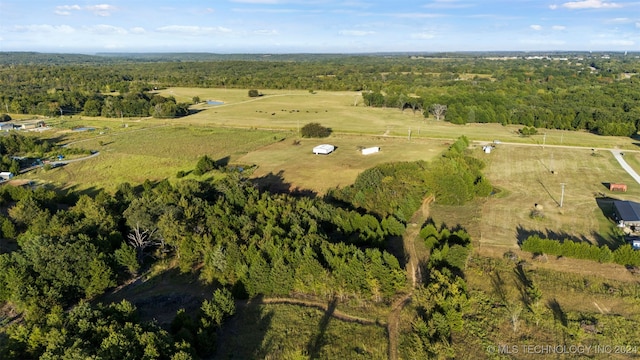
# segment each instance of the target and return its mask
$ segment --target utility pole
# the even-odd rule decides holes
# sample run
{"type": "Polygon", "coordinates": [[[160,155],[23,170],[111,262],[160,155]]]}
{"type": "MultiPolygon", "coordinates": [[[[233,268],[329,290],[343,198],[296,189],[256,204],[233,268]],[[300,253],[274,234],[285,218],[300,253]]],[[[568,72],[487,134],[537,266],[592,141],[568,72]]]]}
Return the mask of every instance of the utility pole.
{"type": "Polygon", "coordinates": [[[560,207],[563,207],[563,203],[564,195],[565,185],[566,185],[565,183],[561,183],[562,188],[560,204],[560,207]]]}
{"type": "Polygon", "coordinates": [[[543,140],[543,149],[544,149],[546,142],[546,135],[548,134],[544,133],[543,140]]]}
{"type": "Polygon", "coordinates": [[[411,137],[411,130],[409,127],[408,132],[408,140],[410,143],[411,137]]]}

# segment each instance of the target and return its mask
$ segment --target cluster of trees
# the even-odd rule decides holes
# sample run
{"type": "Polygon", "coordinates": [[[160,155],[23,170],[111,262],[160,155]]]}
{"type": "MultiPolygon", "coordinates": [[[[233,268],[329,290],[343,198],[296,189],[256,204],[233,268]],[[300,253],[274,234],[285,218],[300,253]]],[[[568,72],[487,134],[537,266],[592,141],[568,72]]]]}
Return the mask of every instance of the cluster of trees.
{"type": "Polygon", "coordinates": [[[9,301],[22,311],[40,315],[54,306],[69,306],[82,299],[90,299],[121,282],[159,256],[175,255],[182,271],[199,271],[204,281],[229,285],[237,296],[285,295],[294,291],[319,295],[386,300],[406,284],[405,276],[396,258],[384,250],[386,237],[400,235],[405,227],[393,218],[381,218],[334,206],[320,200],[262,193],[233,173],[215,183],[186,180],[172,186],[167,180],[156,184],[148,182],[138,188],[124,183],[113,196],[101,191],[94,199],[84,195],[73,201],[41,188],[34,191],[6,186],[0,190],[1,203],[8,208],[8,216],[1,217],[3,238],[16,239],[19,250],[0,255],[0,301],[9,301]],[[60,209],[60,203],[68,204],[60,209]]]}
{"type": "Polygon", "coordinates": [[[476,196],[488,196],[493,189],[490,183],[482,176],[483,162],[468,155],[469,140],[463,136],[451,145],[448,150],[443,153],[441,157],[429,163],[423,161],[411,162],[402,162],[382,164],[366,170],[359,174],[354,183],[341,189],[335,189],[329,194],[332,198],[352,204],[355,208],[362,208],[369,212],[384,216],[392,215],[406,223],[427,195],[433,195],[438,203],[450,205],[460,205],[472,199],[476,196]]]}
{"type": "Polygon", "coordinates": [[[125,300],[119,303],[91,305],[84,300],[67,311],[59,306],[55,306],[42,318],[29,318],[22,322],[8,326],[5,333],[0,335],[0,358],[9,360],[73,358],[130,359],[158,359],[187,360],[209,356],[216,350],[216,334],[226,318],[235,313],[235,304],[230,291],[217,289],[210,300],[205,300],[195,316],[188,315],[182,309],[175,317],[169,330],[163,329],[153,322],[144,322],[140,320],[135,306],[125,300]]]}
{"type": "Polygon", "coordinates": [[[550,239],[544,239],[536,235],[532,235],[523,241],[521,246],[522,250],[528,251],[534,253],[544,254],[582,259],[594,260],[602,263],[613,262],[621,265],[640,266],[640,252],[636,251],[628,244],[622,245],[613,251],[606,245],[598,246],[585,242],[575,242],[568,239],[562,241],[550,239]]]}
{"type": "Polygon", "coordinates": [[[318,123],[309,123],[304,125],[300,130],[302,137],[309,138],[321,138],[328,137],[332,132],[330,128],[325,127],[318,123]]]}
{"type": "Polygon", "coordinates": [[[607,59],[586,54],[568,61],[521,59],[505,61],[492,61],[472,56],[457,55],[444,61],[429,57],[383,56],[277,56],[269,58],[221,56],[181,57],[139,57],[135,59],[94,57],[92,65],[87,63],[91,57],[70,57],[66,62],[58,59],[32,57],[29,61],[18,54],[0,60],[0,82],[6,85],[0,90],[0,106],[9,113],[30,113],[51,115],[82,112],[110,116],[141,116],[145,114],[161,116],[179,116],[179,108],[173,111],[171,104],[144,106],[136,99],[148,89],[171,86],[243,88],[248,89],[306,89],[363,91],[364,105],[414,110],[457,124],[474,122],[524,125],[528,127],[591,131],[603,135],[629,135],[636,132],[640,118],[640,83],[637,76],[640,71],[640,62],[633,59],[613,56],[607,59]],[[120,93],[110,98],[116,104],[106,104],[108,98],[101,98],[101,93],[120,93]],[[446,111],[437,115],[432,112],[434,105],[446,106],[446,111]]]}
{"type": "Polygon", "coordinates": [[[52,190],[9,187],[0,188],[0,203],[8,212],[0,217],[1,238],[17,243],[17,249],[0,255],[0,303],[7,302],[24,315],[24,321],[0,334],[3,358],[24,358],[78,356],[93,356],[109,358],[133,358],[156,357],[182,359],[191,354],[202,356],[215,349],[215,336],[225,317],[232,313],[233,298],[299,293],[346,301],[350,299],[378,302],[389,301],[399,291],[407,286],[406,276],[396,257],[385,251],[387,238],[403,234],[404,226],[393,218],[382,218],[329,204],[320,199],[302,198],[260,192],[236,173],[229,173],[223,179],[207,181],[183,180],[173,185],[166,181],[154,183],[148,181],[139,186],[121,184],[114,196],[102,191],[93,197],[58,194],[52,190]],[[135,313],[130,304],[89,306],[85,301],[94,299],[143,270],[158,259],[172,257],[181,271],[198,273],[203,282],[231,289],[215,303],[204,302],[199,316],[178,313],[170,334],[152,325],[134,321],[135,313]]]}
{"type": "Polygon", "coordinates": [[[409,339],[411,358],[432,358],[442,356],[454,359],[455,353],[451,346],[453,333],[462,331],[464,324],[463,316],[469,305],[467,289],[463,274],[469,256],[472,251],[470,237],[464,230],[458,230],[453,232],[446,228],[437,229],[433,224],[427,224],[420,230],[420,235],[431,252],[430,258],[425,268],[427,275],[427,281],[414,292],[413,302],[417,308],[417,313],[412,324],[414,330],[409,339]]]}

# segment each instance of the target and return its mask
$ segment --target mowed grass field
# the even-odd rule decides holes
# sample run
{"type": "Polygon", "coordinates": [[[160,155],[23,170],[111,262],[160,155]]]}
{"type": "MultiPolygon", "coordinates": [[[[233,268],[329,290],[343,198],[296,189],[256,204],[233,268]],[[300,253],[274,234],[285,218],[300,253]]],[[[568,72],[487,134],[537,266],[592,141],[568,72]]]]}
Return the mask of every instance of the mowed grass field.
{"type": "MultiPolygon", "coordinates": [[[[487,163],[484,173],[499,192],[485,199],[481,199],[460,208],[434,206],[434,217],[451,225],[458,223],[468,229],[481,246],[497,246],[503,248],[517,248],[517,242],[532,234],[538,234],[556,239],[571,239],[577,241],[588,241],[597,245],[608,244],[616,247],[613,222],[607,218],[611,213],[610,200],[615,199],[640,200],[640,186],[621,168],[609,150],[571,149],[537,146],[500,145],[490,154],[484,154],[478,146],[473,152],[487,163]],[[621,182],[628,185],[628,193],[610,192],[605,185],[610,182],[621,182]],[[536,203],[543,217],[530,217],[536,203]],[[561,184],[565,184],[563,197],[561,184]],[[602,201],[602,195],[609,198],[602,201]]],[[[628,157],[639,156],[629,152],[628,157]]]]}
{"type": "Polygon", "coordinates": [[[284,182],[284,189],[280,186],[276,190],[309,190],[322,195],[331,188],[342,187],[352,184],[360,172],[382,163],[402,161],[429,160],[442,153],[449,145],[451,141],[437,140],[415,139],[411,141],[405,139],[380,136],[361,136],[340,134],[326,139],[288,139],[248,153],[238,160],[242,163],[259,165],[252,177],[264,179],[264,186],[271,187],[278,186],[277,182],[284,182]],[[326,142],[336,146],[336,150],[328,155],[316,155],[312,153],[313,147],[326,142]],[[381,151],[370,155],[362,155],[360,148],[379,146],[381,151]]]}

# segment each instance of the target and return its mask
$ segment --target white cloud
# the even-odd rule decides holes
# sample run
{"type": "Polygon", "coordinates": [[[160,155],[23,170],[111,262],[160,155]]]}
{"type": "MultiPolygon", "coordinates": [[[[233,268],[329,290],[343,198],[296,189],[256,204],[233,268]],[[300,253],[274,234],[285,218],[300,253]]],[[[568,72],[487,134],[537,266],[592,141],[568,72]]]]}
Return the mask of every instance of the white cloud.
{"type": "Polygon", "coordinates": [[[552,29],[557,31],[561,31],[566,29],[566,27],[562,25],[556,25],[552,26],[552,29]]]}
{"type": "Polygon", "coordinates": [[[530,28],[536,31],[538,31],[542,30],[542,26],[540,25],[533,24],[535,25],[530,25],[530,28]]]}
{"type": "Polygon", "coordinates": [[[469,3],[460,2],[456,0],[434,0],[434,1],[430,3],[423,6],[425,8],[449,9],[458,9],[471,7],[475,5],[473,5],[469,3]]]}
{"type": "Polygon", "coordinates": [[[442,15],[430,13],[396,13],[391,15],[398,18],[408,18],[412,19],[429,18],[434,18],[441,17],[442,15]]]}
{"type": "Polygon", "coordinates": [[[629,18],[614,18],[607,21],[609,23],[617,23],[621,24],[630,23],[633,21],[629,18]]]}
{"type": "Polygon", "coordinates": [[[142,34],[146,33],[146,30],[144,28],[140,27],[135,27],[130,29],[130,32],[134,34],[142,34]]]}
{"type": "Polygon", "coordinates": [[[376,33],[372,31],[354,30],[342,30],[338,32],[340,35],[349,36],[363,36],[372,35],[376,33]]]}
{"type": "Polygon", "coordinates": [[[640,22],[636,22],[635,24],[637,28],[640,28],[640,22]]]}
{"type": "Polygon", "coordinates": [[[548,7],[552,10],[556,10],[558,7],[558,5],[553,4],[548,7]]]}
{"type": "Polygon", "coordinates": [[[603,0],[584,0],[582,1],[578,1],[566,2],[561,6],[570,9],[590,9],[611,8],[619,8],[623,6],[620,4],[603,0]]]}
{"type": "Polygon", "coordinates": [[[91,12],[92,12],[96,15],[101,16],[110,16],[112,12],[116,10],[116,9],[113,5],[105,4],[99,4],[97,5],[87,6],[86,9],[91,12]]]}
{"type": "Polygon", "coordinates": [[[197,36],[213,34],[228,33],[233,30],[227,28],[221,27],[209,27],[193,26],[173,25],[161,27],[156,29],[158,32],[167,33],[178,33],[186,35],[197,36]]]}
{"type": "Polygon", "coordinates": [[[75,32],[75,29],[70,26],[66,25],[60,25],[56,26],[47,24],[42,24],[38,25],[19,25],[14,27],[14,30],[18,32],[22,32],[45,33],[60,33],[67,34],[75,32]]]}
{"type": "Polygon", "coordinates": [[[86,28],[88,31],[96,34],[115,35],[125,35],[129,32],[123,28],[109,25],[102,24],[98,24],[100,25],[91,26],[86,28]]]}
{"type": "Polygon", "coordinates": [[[71,11],[80,11],[81,7],[78,5],[63,5],[59,6],[56,6],[54,13],[61,16],[67,16],[71,15],[71,11]]]}

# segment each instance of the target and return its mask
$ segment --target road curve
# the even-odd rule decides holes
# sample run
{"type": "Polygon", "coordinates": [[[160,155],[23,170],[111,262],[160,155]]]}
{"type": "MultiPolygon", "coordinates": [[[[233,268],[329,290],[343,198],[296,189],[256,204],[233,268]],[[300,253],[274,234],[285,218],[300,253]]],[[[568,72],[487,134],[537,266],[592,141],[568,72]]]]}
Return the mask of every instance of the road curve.
{"type": "Polygon", "coordinates": [[[623,157],[623,153],[619,150],[617,150],[611,149],[610,151],[618,162],[627,173],[632,177],[640,184],[640,175],[625,161],[623,157]]]}

